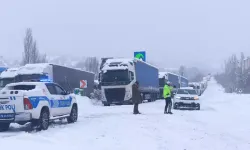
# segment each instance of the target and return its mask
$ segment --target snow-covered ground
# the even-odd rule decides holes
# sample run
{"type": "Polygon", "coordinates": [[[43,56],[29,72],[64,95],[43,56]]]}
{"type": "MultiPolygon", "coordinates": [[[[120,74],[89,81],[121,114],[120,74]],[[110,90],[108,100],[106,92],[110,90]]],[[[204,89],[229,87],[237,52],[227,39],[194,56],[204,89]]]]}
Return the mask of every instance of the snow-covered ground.
{"type": "Polygon", "coordinates": [[[132,106],[110,106],[112,107],[95,106],[86,98],[79,98],[80,108],[80,112],[79,121],[74,124],[68,124],[62,123],[54,125],[45,131],[34,133],[26,133],[23,129],[19,129],[12,127],[10,132],[0,133],[0,139],[1,149],[23,149],[50,150],[54,149],[63,150],[116,150],[179,150],[233,150],[237,149],[242,150],[250,150],[250,95],[225,94],[220,86],[218,86],[213,79],[209,84],[207,90],[202,97],[202,107],[200,111],[173,110],[173,115],[163,115],[164,101],[160,100],[152,103],[145,103],[139,106],[142,115],[132,115],[132,106]]]}

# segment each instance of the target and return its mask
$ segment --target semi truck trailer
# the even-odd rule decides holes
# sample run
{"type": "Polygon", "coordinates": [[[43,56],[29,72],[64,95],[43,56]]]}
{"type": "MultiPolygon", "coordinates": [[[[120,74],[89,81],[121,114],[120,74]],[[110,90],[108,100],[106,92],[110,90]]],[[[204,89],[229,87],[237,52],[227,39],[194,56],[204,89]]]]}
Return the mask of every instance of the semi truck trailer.
{"type": "Polygon", "coordinates": [[[111,104],[132,104],[132,86],[137,80],[139,83],[139,88],[143,100],[154,101],[159,97],[159,89],[158,70],[157,68],[149,64],[138,59],[111,58],[103,60],[103,64],[100,69],[99,80],[101,88],[103,94],[102,101],[105,106],[109,106],[111,104]]]}
{"type": "Polygon", "coordinates": [[[159,75],[159,83],[160,93],[160,97],[163,98],[163,90],[164,86],[167,81],[171,82],[172,86],[176,87],[175,88],[174,90],[175,90],[181,87],[188,87],[188,79],[182,76],[169,72],[160,72],[159,75]]]}
{"type": "Polygon", "coordinates": [[[94,73],[89,72],[77,69],[67,67],[53,64],[46,63],[42,63],[40,64],[28,64],[18,69],[16,78],[15,79],[16,82],[35,81],[39,81],[44,82],[42,81],[49,82],[53,82],[57,83],[70,92],[72,92],[76,88],[80,88],[80,81],[82,80],[86,80],[87,82],[87,86],[84,90],[84,95],[87,96],[91,96],[89,95],[93,92],[94,86],[94,73]]]}
{"type": "Polygon", "coordinates": [[[0,74],[0,90],[6,86],[6,85],[10,83],[14,83],[15,81],[15,76],[16,78],[18,68],[10,68],[4,71],[0,74]]]}

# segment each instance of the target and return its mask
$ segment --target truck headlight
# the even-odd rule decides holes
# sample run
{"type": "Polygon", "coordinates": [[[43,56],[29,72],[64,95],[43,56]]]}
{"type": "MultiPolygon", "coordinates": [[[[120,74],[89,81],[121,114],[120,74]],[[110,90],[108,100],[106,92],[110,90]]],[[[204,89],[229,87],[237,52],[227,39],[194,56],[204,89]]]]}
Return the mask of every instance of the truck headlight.
{"type": "Polygon", "coordinates": [[[178,96],[174,98],[179,99],[182,98],[178,96]]]}
{"type": "Polygon", "coordinates": [[[126,91],[125,96],[126,99],[130,99],[132,96],[132,95],[131,91],[127,90],[129,91],[126,91]]]}

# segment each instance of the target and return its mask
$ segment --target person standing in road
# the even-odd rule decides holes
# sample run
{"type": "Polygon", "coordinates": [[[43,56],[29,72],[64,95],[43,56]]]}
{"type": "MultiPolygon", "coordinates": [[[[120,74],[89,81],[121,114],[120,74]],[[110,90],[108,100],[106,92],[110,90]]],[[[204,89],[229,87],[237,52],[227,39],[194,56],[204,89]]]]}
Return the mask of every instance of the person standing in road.
{"type": "Polygon", "coordinates": [[[170,82],[167,82],[164,87],[163,92],[163,96],[165,100],[166,103],[164,111],[164,114],[172,114],[171,109],[170,107],[169,109],[169,104],[170,106],[172,101],[171,100],[171,93],[170,82]]]}
{"type": "Polygon", "coordinates": [[[139,90],[139,83],[137,80],[134,85],[133,83],[132,90],[132,100],[134,104],[134,107],[133,114],[141,114],[138,109],[138,106],[139,104],[142,100],[141,94],[139,90]]]}
{"type": "Polygon", "coordinates": [[[172,99],[174,98],[174,94],[173,91],[175,87],[174,85],[173,87],[173,85],[170,81],[168,85],[170,89],[170,96],[171,94],[170,98],[171,97],[170,101],[168,105],[168,110],[169,114],[172,114],[171,110],[172,106],[172,99]]]}

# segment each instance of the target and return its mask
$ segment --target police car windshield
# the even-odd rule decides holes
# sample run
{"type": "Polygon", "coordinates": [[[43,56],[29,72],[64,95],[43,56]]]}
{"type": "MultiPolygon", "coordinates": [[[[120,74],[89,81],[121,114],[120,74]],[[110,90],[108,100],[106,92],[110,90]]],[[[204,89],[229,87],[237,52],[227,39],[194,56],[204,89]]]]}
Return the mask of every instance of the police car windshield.
{"type": "Polygon", "coordinates": [[[179,89],[177,92],[177,94],[184,94],[197,95],[196,91],[191,89],[179,89]]]}

